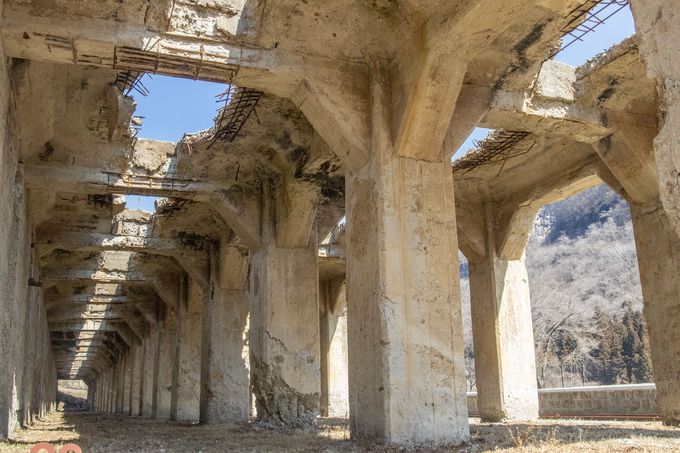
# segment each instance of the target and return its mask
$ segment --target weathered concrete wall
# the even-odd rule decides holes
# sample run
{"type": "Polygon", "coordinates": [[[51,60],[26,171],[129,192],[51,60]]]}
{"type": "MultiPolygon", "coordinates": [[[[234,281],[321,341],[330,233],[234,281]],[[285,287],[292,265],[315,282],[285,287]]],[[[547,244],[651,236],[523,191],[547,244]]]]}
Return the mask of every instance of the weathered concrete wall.
{"type": "Polygon", "coordinates": [[[31,271],[31,226],[27,208],[28,199],[23,180],[23,166],[20,162],[14,101],[9,70],[9,62],[0,48],[0,214],[0,305],[0,356],[3,360],[0,375],[0,437],[9,437],[20,423],[30,423],[33,418],[53,409],[56,398],[56,373],[51,351],[44,307],[40,289],[28,287],[29,277],[39,279],[38,273],[31,271]]]}
{"type": "MultiPolygon", "coordinates": [[[[659,413],[656,388],[654,384],[635,384],[629,385],[595,386],[568,388],[538,389],[539,416],[602,416],[655,415],[659,413]]],[[[468,396],[468,409],[471,417],[479,416],[477,393],[472,391],[468,396]]]]}

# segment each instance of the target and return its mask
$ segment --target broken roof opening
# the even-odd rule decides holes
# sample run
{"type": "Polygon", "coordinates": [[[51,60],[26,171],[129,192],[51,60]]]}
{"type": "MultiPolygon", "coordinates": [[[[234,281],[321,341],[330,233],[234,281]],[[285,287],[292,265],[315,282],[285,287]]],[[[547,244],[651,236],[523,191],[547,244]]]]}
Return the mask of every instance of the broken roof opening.
{"type": "Polygon", "coordinates": [[[585,0],[573,13],[573,21],[564,30],[564,35],[560,49],[550,57],[560,61],[575,66],[579,66],[618,43],[631,36],[635,33],[634,20],[628,0],[585,0]]]}
{"type": "Polygon", "coordinates": [[[494,130],[491,129],[476,127],[467,138],[454,154],[452,158],[452,163],[459,159],[465,155],[469,152],[474,150],[478,148],[479,142],[487,138],[494,130]]]}
{"type": "Polygon", "coordinates": [[[147,97],[140,94],[135,88],[131,92],[137,103],[136,116],[144,117],[144,121],[140,128],[139,137],[173,142],[179,141],[186,132],[192,133],[211,128],[214,124],[215,113],[219,105],[219,97],[229,85],[167,76],[156,75],[143,78],[143,89],[148,93],[147,97]]]}
{"type": "Polygon", "coordinates": [[[155,205],[159,197],[150,196],[134,195],[126,195],[126,209],[131,210],[137,210],[152,213],[156,212],[155,205]]]}

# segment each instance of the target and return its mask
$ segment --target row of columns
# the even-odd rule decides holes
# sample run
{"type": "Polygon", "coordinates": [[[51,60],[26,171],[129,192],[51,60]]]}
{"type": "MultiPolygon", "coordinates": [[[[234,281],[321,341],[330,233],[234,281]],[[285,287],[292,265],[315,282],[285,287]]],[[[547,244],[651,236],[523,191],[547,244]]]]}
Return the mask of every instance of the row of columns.
{"type": "MultiPolygon", "coordinates": [[[[453,181],[449,160],[431,162],[396,155],[389,122],[390,110],[383,70],[375,68],[372,83],[371,152],[366,165],[346,176],[347,250],[347,311],[349,411],[353,439],[406,444],[439,445],[456,443],[468,437],[468,427],[457,251],[458,247],[453,181]]],[[[329,366],[323,355],[329,350],[328,324],[320,328],[318,264],[315,233],[302,244],[282,246],[277,235],[281,219],[275,190],[265,186],[262,199],[261,247],[251,254],[249,289],[217,286],[212,276],[208,295],[188,281],[187,296],[175,310],[170,309],[148,340],[156,342],[153,400],[149,402],[142,391],[142,408],[151,408],[151,416],[191,422],[246,418],[249,377],[259,420],[306,427],[320,411],[328,412],[329,366]],[[249,361],[244,360],[243,335],[249,310],[249,361]]],[[[499,246],[501,218],[491,205],[481,211],[483,254],[469,258],[474,340],[478,372],[479,408],[483,418],[492,420],[537,418],[538,408],[528,279],[522,250],[507,255],[499,246]]],[[[672,333],[679,290],[673,276],[677,269],[677,236],[662,218],[662,209],[637,211],[633,209],[639,248],[642,279],[663,416],[672,422],[677,412],[677,361],[669,360],[678,348],[672,333]]],[[[104,380],[110,393],[127,391],[120,370],[104,380]]],[[[123,403],[107,406],[125,411],[123,403]]]]}
{"type": "Polygon", "coordinates": [[[94,410],[189,423],[239,421],[247,418],[249,395],[246,364],[242,360],[245,344],[243,335],[247,316],[247,302],[244,289],[227,291],[216,287],[216,279],[211,279],[211,288],[204,288],[186,276],[179,284],[179,297],[176,307],[159,306],[156,321],[139,343],[130,345],[116,363],[92,382],[89,396],[94,410]],[[239,385],[233,385],[237,376],[241,376],[239,385]]]}

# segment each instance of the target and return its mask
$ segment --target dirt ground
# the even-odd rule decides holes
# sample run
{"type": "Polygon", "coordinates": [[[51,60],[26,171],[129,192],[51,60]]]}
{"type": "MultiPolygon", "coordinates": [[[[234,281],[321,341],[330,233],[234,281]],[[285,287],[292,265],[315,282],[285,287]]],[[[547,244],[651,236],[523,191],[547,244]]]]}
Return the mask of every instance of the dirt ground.
{"type": "MultiPolygon", "coordinates": [[[[58,447],[66,443],[73,442],[79,445],[84,453],[101,452],[223,452],[228,451],[251,452],[275,452],[279,451],[300,452],[391,452],[404,450],[395,448],[371,446],[358,446],[349,441],[348,423],[346,419],[320,419],[317,428],[308,432],[292,431],[274,431],[262,429],[253,424],[231,425],[208,425],[188,426],[139,418],[87,412],[57,412],[38,422],[30,429],[20,432],[16,441],[9,443],[0,442],[0,452],[26,453],[35,442],[47,441],[58,447]]],[[[436,451],[463,452],[501,451],[506,452],[635,452],[680,451],[680,429],[664,427],[660,422],[614,422],[562,420],[545,420],[530,424],[481,424],[478,419],[471,419],[471,441],[463,446],[436,451]]]]}

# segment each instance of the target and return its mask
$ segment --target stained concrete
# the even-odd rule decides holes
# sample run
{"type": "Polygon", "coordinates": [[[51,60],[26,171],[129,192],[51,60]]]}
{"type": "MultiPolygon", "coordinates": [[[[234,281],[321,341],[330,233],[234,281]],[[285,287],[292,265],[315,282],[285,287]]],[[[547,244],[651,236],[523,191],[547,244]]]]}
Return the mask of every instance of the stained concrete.
{"type": "Polygon", "coordinates": [[[265,425],[310,426],[319,412],[349,411],[354,440],[428,446],[460,443],[468,437],[457,262],[459,246],[471,262],[481,410],[491,419],[535,417],[528,289],[523,254],[533,218],[542,205],[604,181],[637,206],[636,234],[662,412],[667,423],[677,423],[676,365],[671,335],[677,290],[673,285],[674,248],[658,246],[679,231],[675,140],[677,75],[671,63],[677,53],[675,7],[667,2],[632,2],[638,34],[578,68],[547,60],[569,28],[578,23],[579,1],[473,1],[314,2],[229,0],[194,2],[7,0],[1,3],[2,70],[0,76],[0,214],[0,347],[8,365],[0,374],[2,436],[52,409],[56,376],[86,380],[95,406],[104,410],[188,422],[245,421],[251,387],[256,397],[258,418],[265,425]],[[258,103],[228,140],[219,140],[217,128],[187,134],[176,143],[135,138],[134,99],[120,80],[138,71],[235,84],[232,100],[254,89],[258,103]],[[490,144],[449,166],[448,158],[476,125],[523,133],[500,160],[487,161],[490,144]],[[346,213],[345,243],[324,244],[336,252],[333,276],[320,263],[318,245],[346,213]],[[127,212],[123,194],[160,196],[155,215],[127,212]],[[347,346],[343,334],[345,318],[337,289],[347,279],[347,346]]]}

